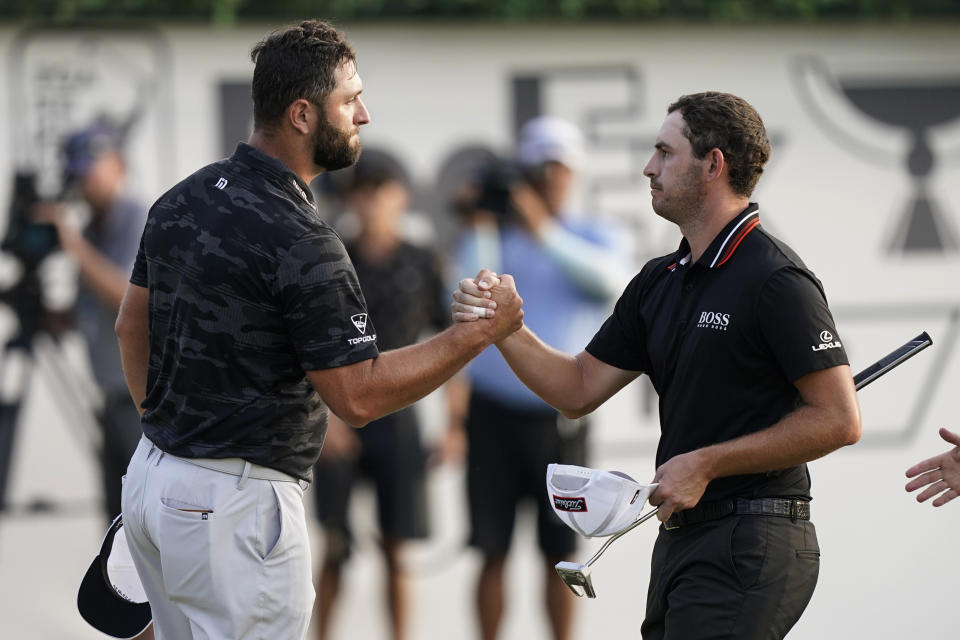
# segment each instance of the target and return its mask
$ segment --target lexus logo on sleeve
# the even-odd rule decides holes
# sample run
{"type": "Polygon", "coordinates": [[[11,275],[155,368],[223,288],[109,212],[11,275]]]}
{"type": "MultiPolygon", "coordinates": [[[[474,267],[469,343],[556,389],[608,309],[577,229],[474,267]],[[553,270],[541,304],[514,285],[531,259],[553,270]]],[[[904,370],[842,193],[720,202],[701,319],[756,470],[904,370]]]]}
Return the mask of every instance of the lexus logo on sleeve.
{"type": "Polygon", "coordinates": [[[812,350],[816,352],[831,349],[839,348],[843,346],[839,340],[835,340],[835,336],[828,330],[824,330],[819,333],[820,344],[811,346],[812,350]]]}

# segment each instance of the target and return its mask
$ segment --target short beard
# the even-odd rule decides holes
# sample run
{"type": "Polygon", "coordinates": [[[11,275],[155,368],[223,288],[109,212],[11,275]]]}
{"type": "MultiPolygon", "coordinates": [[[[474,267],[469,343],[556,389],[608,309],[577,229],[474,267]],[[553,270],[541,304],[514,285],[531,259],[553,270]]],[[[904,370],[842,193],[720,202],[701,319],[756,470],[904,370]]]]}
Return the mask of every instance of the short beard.
{"type": "Polygon", "coordinates": [[[705,192],[704,186],[701,182],[699,175],[700,169],[695,165],[690,167],[681,184],[674,190],[677,195],[668,202],[661,201],[660,205],[654,205],[654,210],[657,215],[681,227],[700,216],[705,192]]]}
{"type": "Polygon", "coordinates": [[[333,171],[351,166],[356,163],[359,158],[361,151],[360,145],[352,146],[350,142],[353,135],[337,129],[331,125],[325,118],[321,118],[313,137],[313,160],[315,165],[322,167],[327,171],[333,171]]]}

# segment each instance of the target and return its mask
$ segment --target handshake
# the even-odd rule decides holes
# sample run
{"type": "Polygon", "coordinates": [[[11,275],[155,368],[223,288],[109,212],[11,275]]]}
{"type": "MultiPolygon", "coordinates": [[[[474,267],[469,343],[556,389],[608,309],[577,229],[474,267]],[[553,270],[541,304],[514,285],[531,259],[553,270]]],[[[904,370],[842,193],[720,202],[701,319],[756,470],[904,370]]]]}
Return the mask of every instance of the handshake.
{"type": "Polygon", "coordinates": [[[462,279],[453,294],[451,309],[454,322],[472,322],[480,320],[487,320],[489,324],[485,328],[491,333],[491,343],[498,343],[523,327],[523,301],[518,292],[513,277],[507,274],[497,274],[487,269],[482,269],[475,278],[462,279]]]}

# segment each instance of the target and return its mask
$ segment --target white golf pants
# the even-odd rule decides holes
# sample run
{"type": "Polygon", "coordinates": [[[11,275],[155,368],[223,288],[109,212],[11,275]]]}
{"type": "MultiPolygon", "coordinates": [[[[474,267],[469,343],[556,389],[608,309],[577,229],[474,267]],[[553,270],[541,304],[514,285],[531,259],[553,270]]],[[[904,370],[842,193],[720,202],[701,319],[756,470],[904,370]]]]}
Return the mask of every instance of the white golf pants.
{"type": "Polygon", "coordinates": [[[301,640],[307,632],[314,599],[309,541],[305,519],[302,482],[260,479],[255,475],[276,476],[278,472],[247,463],[242,476],[201,467],[163,452],[143,437],[128,467],[122,494],[124,527],[134,561],[152,608],[156,640],[301,640]]]}

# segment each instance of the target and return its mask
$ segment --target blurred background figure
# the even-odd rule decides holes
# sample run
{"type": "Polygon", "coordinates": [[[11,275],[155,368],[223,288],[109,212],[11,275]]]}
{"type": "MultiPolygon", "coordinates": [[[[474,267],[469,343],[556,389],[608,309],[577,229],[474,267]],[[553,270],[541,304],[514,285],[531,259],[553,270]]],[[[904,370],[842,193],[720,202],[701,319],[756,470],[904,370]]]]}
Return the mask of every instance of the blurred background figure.
{"type": "MultiPolygon", "coordinates": [[[[618,246],[615,229],[594,215],[573,216],[568,207],[577,174],[583,165],[584,143],[580,129],[565,120],[544,116],[528,121],[521,130],[515,162],[496,163],[483,171],[477,185],[461,204],[466,225],[458,249],[458,277],[473,277],[482,267],[513,275],[524,294],[524,320],[545,342],[559,349],[579,349],[612,306],[612,302],[629,277],[628,261],[618,246]]],[[[586,464],[587,421],[568,421],[527,389],[514,375],[495,349],[487,349],[466,368],[471,388],[467,418],[467,486],[471,529],[470,544],[483,555],[476,590],[476,607],[483,640],[496,639],[505,608],[504,574],[518,503],[532,499],[537,509],[538,545],[543,558],[544,599],[554,639],[571,638],[573,596],[555,574],[554,564],[569,557],[576,547],[575,534],[554,515],[543,490],[548,463],[586,464]]]]}
{"type": "MultiPolygon", "coordinates": [[[[426,457],[416,408],[409,407],[372,422],[361,429],[352,429],[331,413],[326,439],[315,472],[314,492],[317,514],[325,533],[317,596],[317,627],[320,640],[331,638],[333,613],[341,590],[344,568],[356,538],[348,519],[353,488],[360,481],[369,481],[376,490],[380,544],[385,570],[385,597],[390,623],[390,637],[399,640],[409,636],[409,586],[401,557],[405,541],[427,537],[426,457]]],[[[337,222],[366,299],[368,313],[378,329],[377,345],[381,352],[412,344],[424,335],[441,330],[451,322],[448,297],[440,255],[405,239],[405,218],[410,199],[410,186],[406,170],[393,155],[374,149],[365,149],[355,167],[330,176],[333,187],[341,191],[345,213],[337,222]]]]}
{"type": "Polygon", "coordinates": [[[52,224],[62,248],[77,264],[81,281],[75,307],[76,324],[87,345],[93,374],[103,396],[96,418],[102,435],[100,458],[105,514],[109,522],[120,513],[121,478],[142,434],[139,415],[124,381],[114,326],[122,297],[128,282],[146,217],[147,207],[129,194],[127,182],[127,169],[123,151],[124,130],[106,119],[99,119],[87,127],[69,134],[63,143],[64,189],[62,201],[46,202],[36,205],[36,221],[52,224]]]}

